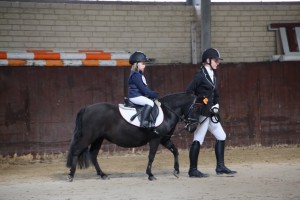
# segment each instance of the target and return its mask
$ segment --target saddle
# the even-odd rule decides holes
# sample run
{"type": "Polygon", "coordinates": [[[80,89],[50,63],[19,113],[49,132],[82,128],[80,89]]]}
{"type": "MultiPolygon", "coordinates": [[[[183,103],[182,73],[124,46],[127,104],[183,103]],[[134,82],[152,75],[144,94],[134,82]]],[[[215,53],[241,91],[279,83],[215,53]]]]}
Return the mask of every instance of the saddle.
{"type": "MultiPolygon", "coordinates": [[[[143,111],[144,106],[133,104],[126,96],[124,99],[124,104],[119,104],[119,110],[122,117],[129,123],[135,126],[136,126],[140,127],[141,115],[142,109],[143,111]]],[[[152,127],[156,127],[160,125],[163,121],[164,115],[163,117],[163,113],[161,107],[156,104],[158,103],[155,103],[153,108],[150,114],[149,120],[152,125],[152,127]]]]}

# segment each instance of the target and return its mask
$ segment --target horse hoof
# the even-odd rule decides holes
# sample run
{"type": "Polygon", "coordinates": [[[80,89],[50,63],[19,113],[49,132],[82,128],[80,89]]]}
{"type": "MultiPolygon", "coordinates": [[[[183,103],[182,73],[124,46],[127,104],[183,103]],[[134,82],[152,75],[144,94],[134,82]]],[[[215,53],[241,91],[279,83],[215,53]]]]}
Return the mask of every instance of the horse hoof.
{"type": "Polygon", "coordinates": [[[104,180],[109,180],[110,179],[107,175],[103,174],[105,175],[101,175],[101,179],[104,180]]]}
{"type": "Polygon", "coordinates": [[[173,174],[176,178],[179,178],[179,172],[180,174],[179,170],[175,170],[174,169],[173,174]]]}
{"type": "Polygon", "coordinates": [[[68,180],[66,181],[71,182],[73,181],[73,177],[69,175],[68,176],[68,180]]]}
{"type": "Polygon", "coordinates": [[[155,176],[150,176],[149,175],[148,180],[153,181],[153,180],[157,180],[155,176]]]}

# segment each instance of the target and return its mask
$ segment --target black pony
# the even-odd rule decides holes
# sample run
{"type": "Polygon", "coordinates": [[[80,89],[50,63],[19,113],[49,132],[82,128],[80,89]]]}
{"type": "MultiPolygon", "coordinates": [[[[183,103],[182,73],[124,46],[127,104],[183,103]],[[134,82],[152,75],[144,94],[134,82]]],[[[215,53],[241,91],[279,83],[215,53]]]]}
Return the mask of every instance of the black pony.
{"type": "Polygon", "coordinates": [[[76,169],[76,165],[78,164],[80,168],[88,168],[90,159],[92,161],[97,173],[102,179],[106,179],[107,175],[102,171],[97,160],[97,156],[102,144],[105,139],[112,143],[125,148],[139,147],[149,143],[149,158],[146,170],[149,180],[156,180],[155,176],[152,174],[151,169],[159,144],[161,144],[172,152],[174,156],[174,175],[178,177],[179,173],[178,151],[177,149],[170,139],[179,120],[183,120],[188,124],[192,118],[197,120],[200,114],[200,113],[194,111],[200,109],[195,109],[198,104],[196,95],[185,93],[178,93],[165,96],[159,99],[164,115],[164,119],[161,125],[156,128],[156,129],[159,134],[147,129],[134,126],[125,121],[120,114],[118,106],[107,103],[101,103],[85,106],[78,112],[76,120],[76,125],[69,152],[68,151],[67,166],[71,169],[68,178],[70,182],[73,181],[76,169]],[[192,112],[195,116],[191,117],[192,112]]]}

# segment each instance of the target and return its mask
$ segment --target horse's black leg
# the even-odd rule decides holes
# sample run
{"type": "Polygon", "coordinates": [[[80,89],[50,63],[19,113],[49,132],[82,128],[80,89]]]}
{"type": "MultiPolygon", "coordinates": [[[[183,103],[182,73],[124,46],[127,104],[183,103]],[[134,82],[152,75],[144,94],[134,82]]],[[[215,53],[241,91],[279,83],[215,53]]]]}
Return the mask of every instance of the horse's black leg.
{"type": "Polygon", "coordinates": [[[154,160],[158,147],[160,143],[160,138],[154,138],[156,139],[152,139],[149,143],[150,149],[149,148],[148,162],[147,166],[146,173],[148,175],[148,179],[151,180],[149,181],[156,180],[156,178],[152,173],[152,164],[154,160]]]}
{"type": "Polygon", "coordinates": [[[89,148],[86,148],[82,150],[77,150],[73,152],[72,153],[72,148],[71,148],[68,154],[67,161],[67,167],[71,168],[70,169],[70,173],[68,175],[68,181],[71,182],[73,181],[77,165],[78,163],[80,167],[81,168],[87,168],[89,164],[89,157],[87,156],[88,152],[87,149],[89,148]]]}
{"type": "Polygon", "coordinates": [[[103,172],[101,169],[99,164],[97,160],[97,156],[101,147],[103,140],[104,139],[99,139],[95,141],[91,144],[91,146],[89,151],[90,153],[90,157],[93,164],[96,170],[97,174],[97,175],[101,176],[102,179],[108,179],[108,176],[104,173],[103,172]]]}
{"type": "Polygon", "coordinates": [[[75,173],[78,160],[78,156],[73,156],[72,159],[71,167],[70,169],[70,173],[68,175],[68,181],[71,182],[73,181],[75,173]]]}
{"type": "Polygon", "coordinates": [[[174,169],[173,173],[178,179],[180,171],[179,170],[179,155],[178,150],[175,145],[174,145],[170,139],[166,139],[168,140],[163,140],[162,139],[161,144],[173,153],[174,157],[174,169]]]}

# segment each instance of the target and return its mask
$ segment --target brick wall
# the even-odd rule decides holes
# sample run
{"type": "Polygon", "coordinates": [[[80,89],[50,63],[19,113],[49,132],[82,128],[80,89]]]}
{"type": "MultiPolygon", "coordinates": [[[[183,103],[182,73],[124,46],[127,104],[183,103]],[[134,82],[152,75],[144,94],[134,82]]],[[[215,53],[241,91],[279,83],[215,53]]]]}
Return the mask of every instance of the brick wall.
{"type": "Polygon", "coordinates": [[[81,4],[60,3],[0,2],[0,50],[50,49],[60,50],[89,49],[124,50],[132,51],[143,50],[150,57],[155,58],[160,63],[172,63],[177,62],[190,63],[191,46],[190,31],[191,22],[193,18],[193,7],[170,5],[137,5],[81,4]]]}
{"type": "Polygon", "coordinates": [[[270,23],[283,23],[300,22],[300,4],[267,4],[263,5],[259,4],[250,4],[240,5],[236,4],[228,5],[221,4],[221,5],[212,5],[212,46],[218,47],[227,62],[255,62],[268,60],[271,55],[276,54],[276,40],[275,31],[268,31],[267,28],[270,23]]]}
{"type": "MultiPolygon", "coordinates": [[[[95,4],[47,3],[0,1],[0,51],[17,51],[29,49],[49,49],[65,51],[85,49],[125,50],[129,51],[142,50],[151,58],[156,58],[157,63],[191,63],[191,40],[191,23],[196,19],[194,7],[182,5],[152,4],[148,5],[112,4],[95,4]]],[[[265,5],[257,4],[233,5],[212,4],[212,46],[220,49],[222,55],[226,62],[253,62],[269,60],[270,56],[276,53],[275,32],[267,32],[267,27],[270,23],[279,22],[300,22],[300,4],[269,4],[265,5]]],[[[197,37],[197,51],[199,54],[200,35],[198,32],[197,37]]]]}

